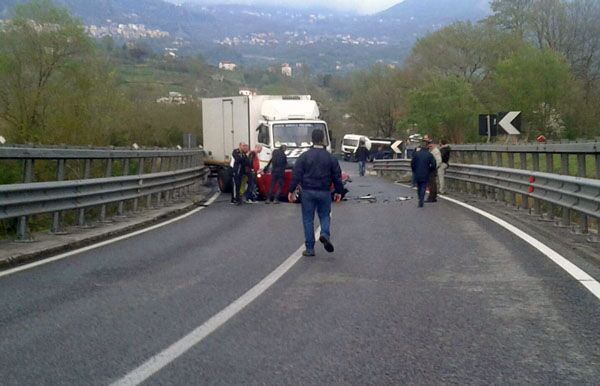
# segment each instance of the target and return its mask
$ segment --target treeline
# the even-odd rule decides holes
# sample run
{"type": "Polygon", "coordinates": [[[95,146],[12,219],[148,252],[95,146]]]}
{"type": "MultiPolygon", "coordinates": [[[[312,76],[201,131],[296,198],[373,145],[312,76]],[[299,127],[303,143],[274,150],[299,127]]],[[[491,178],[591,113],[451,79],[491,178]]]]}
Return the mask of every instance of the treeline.
{"type": "MultiPolygon", "coordinates": [[[[201,113],[198,101],[179,105],[156,104],[156,97],[146,85],[129,82],[118,67],[119,63],[138,63],[151,57],[151,49],[141,44],[113,47],[111,41],[96,42],[89,37],[80,21],[69,14],[67,10],[54,6],[49,0],[36,0],[14,7],[10,20],[0,25],[0,133],[12,143],[128,146],[134,143],[147,146],[173,146],[181,143],[183,132],[201,134],[201,113]]],[[[194,71],[202,71],[203,61],[189,58],[183,63],[176,61],[169,65],[190,72],[190,78],[195,77],[194,71]]]]}
{"type": "Polygon", "coordinates": [[[337,89],[348,100],[353,119],[364,132],[377,135],[402,137],[413,132],[429,133],[457,142],[478,140],[477,114],[516,110],[523,111],[524,139],[531,139],[540,133],[550,138],[578,138],[600,136],[600,2],[596,0],[496,0],[491,2],[493,15],[478,24],[456,23],[419,39],[402,68],[394,69],[380,66],[352,75],[346,84],[352,85],[337,89]]]}

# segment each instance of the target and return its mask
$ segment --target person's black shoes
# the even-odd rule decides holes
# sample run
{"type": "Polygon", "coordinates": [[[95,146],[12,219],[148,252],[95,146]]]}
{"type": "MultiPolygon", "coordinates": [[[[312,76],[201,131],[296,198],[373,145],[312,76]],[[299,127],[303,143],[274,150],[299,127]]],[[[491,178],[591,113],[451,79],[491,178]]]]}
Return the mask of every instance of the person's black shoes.
{"type": "Polygon", "coordinates": [[[330,253],[334,252],[334,247],[333,245],[327,237],[323,235],[321,235],[319,239],[319,241],[323,244],[326,251],[330,253]]]}
{"type": "Polygon", "coordinates": [[[313,257],[315,256],[315,252],[311,250],[306,250],[302,252],[302,256],[309,257],[313,257]]]}

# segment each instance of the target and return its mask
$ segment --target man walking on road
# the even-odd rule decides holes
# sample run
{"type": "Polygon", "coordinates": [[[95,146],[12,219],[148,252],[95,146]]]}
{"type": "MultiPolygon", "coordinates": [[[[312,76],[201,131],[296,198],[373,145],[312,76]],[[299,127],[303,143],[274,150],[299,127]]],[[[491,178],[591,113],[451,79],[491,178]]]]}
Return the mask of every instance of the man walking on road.
{"type": "Polygon", "coordinates": [[[446,194],[445,183],[445,174],[446,170],[449,166],[449,164],[451,149],[446,140],[440,141],[441,145],[440,149],[441,157],[441,164],[438,168],[439,188],[439,194],[446,194]]]}
{"type": "Polygon", "coordinates": [[[436,167],[430,175],[429,182],[429,195],[427,201],[432,203],[437,202],[438,184],[438,171],[441,166],[442,162],[441,154],[436,141],[432,140],[428,143],[429,151],[434,158],[435,159],[436,167]]]}
{"type": "Polygon", "coordinates": [[[268,204],[272,203],[279,204],[279,194],[284,192],[285,171],[287,166],[286,146],[282,145],[281,147],[273,151],[271,159],[265,168],[265,171],[271,165],[271,182],[267,198],[264,203],[268,204]]]}
{"type": "Polygon", "coordinates": [[[335,250],[330,238],[330,219],[332,199],[330,189],[333,182],[335,191],[334,196],[335,202],[340,202],[344,188],[341,179],[341,169],[337,160],[329,153],[324,145],[324,131],[316,129],[312,133],[313,148],[300,156],[294,167],[292,181],[289,188],[288,198],[291,203],[297,200],[295,193],[296,189],[299,185],[302,190],[301,200],[306,249],[302,256],[315,256],[314,217],[316,211],[319,217],[321,228],[319,241],[323,244],[326,251],[331,253],[335,250]]]}
{"type": "Polygon", "coordinates": [[[366,146],[364,139],[361,139],[358,148],[357,147],[356,152],[355,156],[358,162],[359,171],[359,175],[361,176],[365,176],[366,168],[366,164],[368,160],[369,156],[369,151],[366,146]]]}
{"type": "Polygon", "coordinates": [[[415,152],[411,161],[411,167],[413,174],[413,182],[417,185],[418,197],[418,206],[423,208],[426,188],[432,174],[436,168],[436,162],[432,154],[424,148],[415,152]]]}

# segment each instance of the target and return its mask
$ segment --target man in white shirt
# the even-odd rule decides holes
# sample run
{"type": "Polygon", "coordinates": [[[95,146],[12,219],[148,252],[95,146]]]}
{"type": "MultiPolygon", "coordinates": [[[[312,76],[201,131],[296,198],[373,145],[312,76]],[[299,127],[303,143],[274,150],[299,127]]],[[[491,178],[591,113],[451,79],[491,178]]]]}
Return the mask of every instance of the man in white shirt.
{"type": "Polygon", "coordinates": [[[442,158],[441,153],[437,145],[437,141],[431,140],[428,145],[429,151],[433,156],[436,162],[436,172],[431,173],[429,183],[429,194],[427,202],[437,202],[438,184],[437,180],[438,178],[438,171],[442,164],[442,158]]]}

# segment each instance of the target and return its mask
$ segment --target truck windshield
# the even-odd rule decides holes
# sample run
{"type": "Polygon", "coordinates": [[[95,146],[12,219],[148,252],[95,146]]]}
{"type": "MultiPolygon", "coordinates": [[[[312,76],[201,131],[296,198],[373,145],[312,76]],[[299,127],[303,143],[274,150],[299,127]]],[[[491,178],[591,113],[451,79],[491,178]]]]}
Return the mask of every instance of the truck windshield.
{"type": "Polygon", "coordinates": [[[343,141],[343,145],[351,147],[354,147],[358,146],[358,142],[360,142],[356,139],[344,139],[343,141]]]}
{"type": "Polygon", "coordinates": [[[325,137],[325,141],[324,145],[328,147],[328,139],[326,127],[323,123],[287,123],[283,124],[277,124],[273,125],[274,142],[276,146],[285,145],[288,147],[293,147],[297,148],[302,147],[308,147],[312,146],[312,132],[318,129],[323,130],[325,137]]]}

